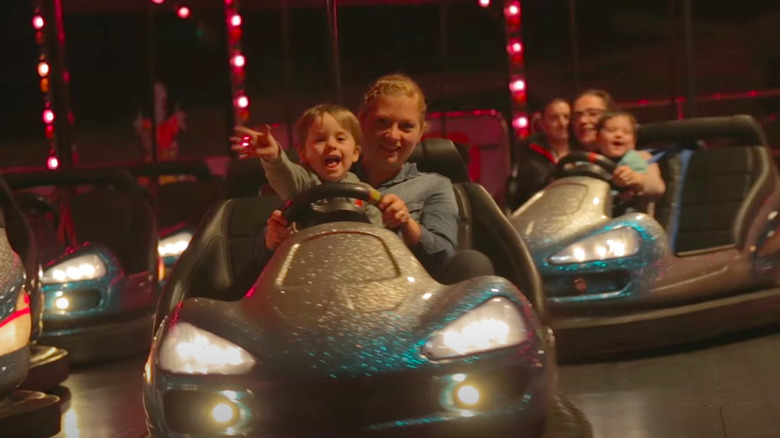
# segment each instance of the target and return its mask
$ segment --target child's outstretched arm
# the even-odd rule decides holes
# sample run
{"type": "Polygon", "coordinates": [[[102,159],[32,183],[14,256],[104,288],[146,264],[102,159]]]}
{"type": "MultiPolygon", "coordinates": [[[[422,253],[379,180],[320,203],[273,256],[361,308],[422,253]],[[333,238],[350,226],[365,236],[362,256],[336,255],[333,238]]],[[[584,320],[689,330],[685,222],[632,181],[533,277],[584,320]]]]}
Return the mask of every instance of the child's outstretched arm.
{"type": "Polygon", "coordinates": [[[240,125],[233,128],[238,136],[231,137],[232,149],[238,151],[241,158],[259,157],[270,185],[281,199],[285,201],[310,188],[320,184],[319,179],[311,172],[299,164],[293,163],[281,149],[281,147],[271,134],[271,129],[270,125],[264,125],[260,131],[255,131],[240,125]]]}
{"type": "Polygon", "coordinates": [[[237,152],[240,158],[247,158],[258,157],[266,161],[272,161],[277,159],[281,153],[281,148],[272,135],[270,126],[265,124],[260,132],[241,125],[234,126],[235,135],[230,137],[231,145],[231,149],[237,152]]]}

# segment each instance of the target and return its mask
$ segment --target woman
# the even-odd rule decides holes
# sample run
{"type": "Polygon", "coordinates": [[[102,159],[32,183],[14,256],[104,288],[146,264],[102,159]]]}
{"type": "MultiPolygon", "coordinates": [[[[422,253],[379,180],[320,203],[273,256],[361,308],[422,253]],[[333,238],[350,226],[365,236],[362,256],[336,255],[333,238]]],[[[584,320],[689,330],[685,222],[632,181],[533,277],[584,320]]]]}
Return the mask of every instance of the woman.
{"type": "Polygon", "coordinates": [[[409,77],[399,74],[382,76],[372,85],[366,94],[358,115],[363,133],[362,180],[377,188],[384,196],[379,206],[383,213],[383,221],[388,228],[396,229],[406,244],[431,273],[438,273],[454,253],[457,241],[458,209],[451,182],[442,175],[418,172],[416,164],[406,162],[425,131],[426,104],[420,87],[409,77]]]}
{"type": "Polygon", "coordinates": [[[571,125],[574,136],[574,149],[578,149],[593,152],[598,149],[596,125],[601,117],[607,112],[611,112],[617,109],[615,104],[610,94],[604,90],[594,89],[588,89],[579,95],[574,101],[572,106],[571,121],[571,125]]]}

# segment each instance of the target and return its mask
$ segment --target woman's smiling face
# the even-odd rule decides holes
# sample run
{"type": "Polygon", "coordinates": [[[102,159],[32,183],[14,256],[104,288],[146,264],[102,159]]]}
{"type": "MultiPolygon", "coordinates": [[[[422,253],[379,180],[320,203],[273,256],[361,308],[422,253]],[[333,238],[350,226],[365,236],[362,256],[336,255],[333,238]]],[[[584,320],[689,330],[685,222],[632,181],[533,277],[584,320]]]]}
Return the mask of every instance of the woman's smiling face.
{"type": "Polygon", "coordinates": [[[367,165],[379,167],[386,169],[393,168],[400,169],[413,151],[423,134],[423,122],[419,103],[416,98],[404,95],[386,95],[377,97],[370,110],[366,114],[363,121],[364,149],[364,160],[367,165]]]}

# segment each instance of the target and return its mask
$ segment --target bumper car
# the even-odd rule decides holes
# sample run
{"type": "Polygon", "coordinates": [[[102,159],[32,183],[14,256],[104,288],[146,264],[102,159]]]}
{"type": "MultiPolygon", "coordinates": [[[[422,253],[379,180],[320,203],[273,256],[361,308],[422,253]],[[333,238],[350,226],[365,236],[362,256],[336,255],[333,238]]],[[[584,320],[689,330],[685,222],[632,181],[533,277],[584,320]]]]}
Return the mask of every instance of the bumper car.
{"type": "MultiPolygon", "coordinates": [[[[144,372],[143,397],[150,437],[178,438],[229,436],[452,436],[590,436],[590,427],[577,409],[556,393],[557,377],[553,335],[541,321],[531,303],[515,284],[499,276],[482,276],[451,285],[440,284],[431,277],[394,232],[369,224],[363,213],[341,197],[376,201],[378,193],[363,186],[329,183],[306,192],[285,206],[285,215],[303,228],[286,240],[248,286],[238,280],[250,265],[259,230],[279,201],[274,197],[261,196],[224,200],[212,209],[181,257],[163,291],[157,312],[156,332],[144,372]]],[[[539,276],[528,259],[528,277],[539,276]]]]}
{"type": "Polygon", "coordinates": [[[574,166],[559,166],[560,177],[513,213],[510,220],[527,244],[542,276],[549,311],[561,358],[578,358],[664,347],[693,342],[776,323],[780,318],[780,290],[777,286],[780,266],[780,235],[775,234],[780,224],[780,185],[777,171],[761,127],[749,115],[681,120],[644,125],[638,131],[639,146],[656,151],[667,190],[655,207],[655,214],[635,213],[612,215],[618,201],[610,184],[610,160],[594,154],[574,155],[566,161],[574,166]]]}
{"type": "Polygon", "coordinates": [[[32,320],[29,296],[25,288],[25,272],[22,260],[14,251],[7,238],[4,216],[0,212],[0,263],[3,267],[0,277],[0,429],[5,436],[49,437],[60,431],[59,398],[39,392],[17,389],[27,375],[31,357],[31,348],[32,320]]]}
{"type": "Polygon", "coordinates": [[[87,170],[62,170],[42,172],[12,173],[5,176],[35,233],[43,263],[41,278],[44,299],[42,342],[68,350],[71,363],[83,363],[127,356],[147,349],[157,295],[157,227],[151,208],[128,173],[87,170]]]}
{"type": "Polygon", "coordinates": [[[15,252],[21,259],[25,274],[25,287],[30,299],[30,314],[32,325],[30,342],[31,350],[29,371],[20,388],[29,390],[42,391],[54,388],[68,377],[70,368],[67,351],[63,349],[45,345],[39,343],[43,325],[43,293],[40,279],[41,269],[38,248],[33,232],[24,216],[23,211],[14,199],[13,195],[4,180],[0,177],[0,206],[5,216],[5,229],[8,241],[15,252]]]}

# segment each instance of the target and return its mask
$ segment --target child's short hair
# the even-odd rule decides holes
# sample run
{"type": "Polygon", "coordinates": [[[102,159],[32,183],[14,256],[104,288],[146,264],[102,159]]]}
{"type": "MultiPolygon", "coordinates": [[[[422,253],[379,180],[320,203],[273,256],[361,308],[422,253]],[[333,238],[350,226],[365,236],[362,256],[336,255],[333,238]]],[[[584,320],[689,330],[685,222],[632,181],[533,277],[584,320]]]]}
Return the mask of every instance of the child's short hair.
{"type": "Polygon", "coordinates": [[[638,123],[634,115],[628,111],[618,110],[605,112],[599,119],[596,125],[596,130],[599,131],[603,128],[605,123],[609,120],[620,116],[624,116],[629,118],[634,134],[636,134],[638,123]]]}
{"type": "Polygon", "coordinates": [[[363,103],[359,111],[358,116],[361,122],[364,121],[366,114],[373,106],[378,98],[382,96],[405,96],[417,99],[417,106],[420,113],[420,125],[425,129],[426,125],[425,121],[427,108],[424,95],[419,85],[412,79],[408,76],[400,73],[395,73],[382,76],[375,82],[365,94],[363,103]]]}
{"type": "Polygon", "coordinates": [[[305,142],[309,131],[315,120],[320,119],[326,114],[331,115],[338,123],[343,128],[350,133],[355,141],[356,145],[360,145],[362,141],[362,132],[358,120],[354,114],[348,109],[338,105],[327,103],[323,103],[314,106],[306,110],[296,121],[295,128],[299,143],[299,147],[305,146],[305,142]]]}

